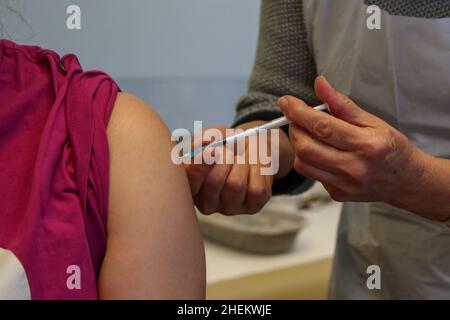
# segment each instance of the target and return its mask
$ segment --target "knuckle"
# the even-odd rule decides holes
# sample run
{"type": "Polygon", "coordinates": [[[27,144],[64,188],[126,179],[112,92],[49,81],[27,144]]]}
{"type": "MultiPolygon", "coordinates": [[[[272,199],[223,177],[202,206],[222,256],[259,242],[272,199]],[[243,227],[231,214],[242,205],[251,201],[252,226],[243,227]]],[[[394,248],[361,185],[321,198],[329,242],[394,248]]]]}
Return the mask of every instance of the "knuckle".
{"type": "Polygon", "coordinates": [[[347,175],[351,180],[353,182],[360,186],[365,185],[369,182],[370,178],[370,174],[368,169],[366,167],[362,166],[349,166],[349,168],[347,171],[347,175]]]}
{"type": "Polygon", "coordinates": [[[233,179],[228,179],[226,182],[225,188],[231,192],[234,193],[241,193],[246,191],[246,182],[240,179],[232,178],[233,179]]]}
{"type": "Polygon", "coordinates": [[[370,179],[370,175],[369,171],[365,168],[364,168],[357,170],[354,174],[354,179],[357,184],[362,185],[366,185],[369,183],[370,179]]]}
{"type": "Polygon", "coordinates": [[[362,149],[364,156],[369,159],[373,160],[377,159],[384,158],[388,152],[389,148],[389,145],[387,144],[385,139],[382,139],[377,137],[372,139],[363,144],[362,149]]]}
{"type": "Polygon", "coordinates": [[[327,139],[331,137],[332,133],[332,125],[330,119],[318,119],[320,120],[315,121],[312,126],[312,132],[316,138],[323,139],[327,139]]]}
{"type": "Polygon", "coordinates": [[[399,148],[399,147],[402,143],[403,138],[405,142],[409,140],[406,137],[402,135],[399,137],[401,137],[399,140],[398,132],[394,130],[389,130],[388,128],[388,131],[385,137],[387,144],[388,148],[388,152],[396,152],[399,148]]]}
{"type": "Polygon", "coordinates": [[[248,197],[252,199],[265,200],[268,196],[268,194],[264,185],[250,185],[248,188],[247,193],[248,197]]]}
{"type": "Polygon", "coordinates": [[[295,147],[295,153],[299,159],[303,159],[307,158],[310,152],[308,146],[303,143],[297,143],[295,147]]]}
{"type": "Polygon", "coordinates": [[[223,185],[224,179],[220,175],[216,175],[214,174],[209,176],[205,182],[205,185],[210,188],[216,189],[221,187],[223,185]]]}

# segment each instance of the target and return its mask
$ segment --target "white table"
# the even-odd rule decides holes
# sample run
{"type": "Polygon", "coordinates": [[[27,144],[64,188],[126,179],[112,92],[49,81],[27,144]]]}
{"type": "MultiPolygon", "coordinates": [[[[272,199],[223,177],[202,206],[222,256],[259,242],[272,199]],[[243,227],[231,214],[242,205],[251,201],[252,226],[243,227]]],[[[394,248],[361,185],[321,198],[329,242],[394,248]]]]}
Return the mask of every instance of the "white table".
{"type": "MultiPolygon", "coordinates": [[[[340,214],[341,204],[332,202],[326,204],[320,205],[307,210],[303,210],[301,214],[307,219],[308,224],[297,238],[295,244],[290,252],[276,255],[267,256],[247,253],[226,247],[209,241],[205,241],[206,249],[207,272],[208,288],[212,289],[216,288],[213,298],[227,298],[226,294],[222,297],[220,291],[220,284],[227,283],[229,289],[233,282],[250,276],[269,274],[273,275],[278,272],[294,267],[306,266],[319,261],[327,261],[327,265],[326,269],[328,270],[334,253],[337,227],[340,214]]],[[[261,279],[257,282],[265,282],[261,279]]],[[[320,281],[327,281],[327,279],[323,279],[320,281]]],[[[278,201],[282,203],[287,201],[278,201]]],[[[264,283],[260,284],[264,287],[264,283]]]]}

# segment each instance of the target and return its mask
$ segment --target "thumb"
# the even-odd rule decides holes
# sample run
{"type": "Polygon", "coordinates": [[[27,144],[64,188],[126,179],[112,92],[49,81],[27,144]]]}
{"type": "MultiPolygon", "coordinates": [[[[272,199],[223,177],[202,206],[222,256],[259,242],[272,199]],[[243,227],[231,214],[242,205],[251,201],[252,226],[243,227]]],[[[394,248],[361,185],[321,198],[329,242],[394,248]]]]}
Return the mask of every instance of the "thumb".
{"type": "Polygon", "coordinates": [[[348,97],[336,91],[327,80],[324,76],[318,76],[315,82],[315,88],[316,94],[322,101],[328,105],[332,115],[337,118],[358,126],[371,126],[374,122],[373,116],[363,110],[348,97]]]}

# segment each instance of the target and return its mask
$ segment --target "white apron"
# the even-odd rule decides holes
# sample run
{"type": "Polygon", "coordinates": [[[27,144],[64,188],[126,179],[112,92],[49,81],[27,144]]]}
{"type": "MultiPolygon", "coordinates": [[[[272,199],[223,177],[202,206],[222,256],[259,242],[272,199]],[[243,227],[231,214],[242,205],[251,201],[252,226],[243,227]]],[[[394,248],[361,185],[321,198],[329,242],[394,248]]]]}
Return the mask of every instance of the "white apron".
{"type": "MultiPolygon", "coordinates": [[[[310,46],[316,61],[318,75],[323,73],[338,90],[348,95],[364,109],[381,118],[404,133],[415,145],[426,152],[439,157],[450,158],[450,18],[432,19],[392,16],[383,11],[381,18],[381,30],[368,30],[366,22],[369,16],[366,12],[367,7],[362,0],[304,0],[304,11],[310,46]]],[[[450,299],[450,229],[447,224],[428,220],[419,216],[383,203],[345,203],[338,233],[338,240],[329,297],[337,299],[450,299]],[[381,273],[381,289],[370,290],[366,284],[368,277],[367,268],[372,265],[380,266],[381,273]]]]}

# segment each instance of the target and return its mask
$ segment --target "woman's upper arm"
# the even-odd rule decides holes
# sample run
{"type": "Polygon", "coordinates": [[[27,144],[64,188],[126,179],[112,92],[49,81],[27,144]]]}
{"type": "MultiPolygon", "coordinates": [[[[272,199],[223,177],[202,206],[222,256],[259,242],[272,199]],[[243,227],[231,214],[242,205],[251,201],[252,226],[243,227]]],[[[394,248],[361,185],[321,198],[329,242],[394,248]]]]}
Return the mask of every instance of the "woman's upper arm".
{"type": "Polygon", "coordinates": [[[111,168],[107,250],[99,279],[99,288],[100,298],[113,299],[190,299],[205,298],[205,270],[204,249],[196,218],[187,178],[182,167],[173,164],[170,157],[172,145],[169,132],[156,113],[141,100],[125,94],[119,94],[108,128],[108,138],[110,146],[111,168]]]}

